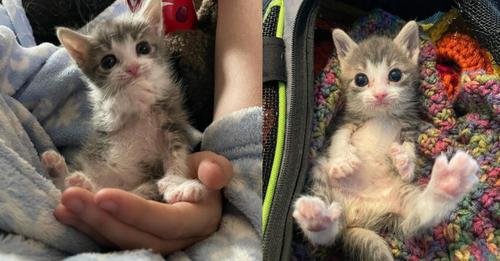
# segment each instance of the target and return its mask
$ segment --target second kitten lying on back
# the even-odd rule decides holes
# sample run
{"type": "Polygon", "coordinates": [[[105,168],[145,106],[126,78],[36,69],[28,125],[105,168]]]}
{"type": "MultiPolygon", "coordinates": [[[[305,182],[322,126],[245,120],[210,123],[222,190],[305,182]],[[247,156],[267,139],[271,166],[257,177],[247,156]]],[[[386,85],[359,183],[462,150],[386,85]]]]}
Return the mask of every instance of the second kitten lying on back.
{"type": "Polygon", "coordinates": [[[418,27],[415,22],[408,22],[393,40],[378,36],[371,37],[358,44],[340,29],[333,30],[333,38],[341,68],[341,83],[346,95],[345,115],[331,139],[331,143],[324,155],[319,158],[312,171],[313,182],[310,191],[311,195],[303,195],[295,203],[293,216],[309,241],[315,245],[330,245],[339,240],[345,253],[357,260],[393,260],[392,254],[385,241],[375,232],[386,231],[401,233],[407,237],[437,224],[447,217],[478,180],[476,176],[480,166],[466,152],[458,151],[449,162],[444,155],[439,156],[434,163],[429,183],[424,189],[410,183],[414,177],[416,153],[415,148],[419,125],[417,89],[419,84],[418,66],[419,42],[418,27]]]}
{"type": "Polygon", "coordinates": [[[93,107],[92,132],[82,151],[68,170],[64,158],[55,151],[48,151],[42,154],[42,162],[59,187],[79,186],[94,191],[104,187],[121,188],[151,199],[163,199],[168,202],[187,201],[198,201],[206,191],[204,185],[188,176],[187,156],[189,151],[187,130],[189,126],[186,113],[182,109],[182,98],[179,85],[174,79],[172,69],[168,63],[169,52],[164,45],[161,0],[150,0],[143,3],[140,11],[98,25],[90,34],[86,35],[64,28],[58,28],[57,34],[62,44],[83,72],[89,87],[89,99],[93,107]]]}

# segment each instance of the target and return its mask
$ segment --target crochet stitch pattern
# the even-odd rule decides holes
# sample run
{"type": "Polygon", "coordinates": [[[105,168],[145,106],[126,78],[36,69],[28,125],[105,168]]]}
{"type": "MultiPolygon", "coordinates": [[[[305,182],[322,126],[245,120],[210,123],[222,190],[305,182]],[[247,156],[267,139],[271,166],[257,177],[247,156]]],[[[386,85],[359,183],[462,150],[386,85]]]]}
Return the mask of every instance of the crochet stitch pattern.
{"type": "MultiPolygon", "coordinates": [[[[418,157],[417,164],[420,168],[416,183],[424,186],[428,181],[434,159],[442,153],[450,157],[458,149],[465,150],[477,160],[481,167],[479,184],[459,205],[452,213],[447,220],[420,236],[403,241],[395,235],[384,235],[396,259],[405,260],[499,260],[500,231],[498,224],[500,220],[500,194],[499,190],[500,160],[499,120],[500,116],[500,77],[483,70],[463,71],[460,80],[461,84],[453,90],[455,98],[449,96],[444,83],[437,69],[437,48],[429,41],[427,36],[421,36],[420,71],[422,81],[420,89],[422,109],[425,113],[425,117],[433,126],[420,134],[418,141],[418,157]]],[[[340,72],[337,58],[333,56],[328,64],[318,77],[314,85],[315,103],[313,119],[313,134],[310,154],[313,159],[325,144],[326,129],[341,109],[343,98],[337,76],[340,72]]],[[[319,260],[330,259],[336,255],[335,248],[329,249],[310,249],[319,260]]],[[[353,33],[366,36],[365,32],[357,31],[353,33]]]]}
{"type": "Polygon", "coordinates": [[[438,69],[445,89],[450,97],[454,99],[457,95],[459,91],[460,77],[461,72],[466,71],[472,71],[482,69],[486,71],[489,75],[493,73],[493,68],[485,51],[481,49],[478,42],[468,35],[459,33],[453,33],[451,34],[447,34],[440,39],[436,44],[438,61],[438,69]]]}

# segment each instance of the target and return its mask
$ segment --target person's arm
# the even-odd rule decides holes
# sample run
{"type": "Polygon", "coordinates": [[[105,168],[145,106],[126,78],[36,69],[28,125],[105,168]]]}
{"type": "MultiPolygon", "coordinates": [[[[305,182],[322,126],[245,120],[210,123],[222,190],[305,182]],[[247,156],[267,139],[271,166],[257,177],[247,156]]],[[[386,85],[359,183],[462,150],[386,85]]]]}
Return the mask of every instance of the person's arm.
{"type": "Polygon", "coordinates": [[[215,77],[214,110],[214,120],[219,119],[225,115],[238,110],[249,107],[262,105],[262,1],[235,0],[218,0],[218,15],[216,35],[215,56],[215,77]]]}

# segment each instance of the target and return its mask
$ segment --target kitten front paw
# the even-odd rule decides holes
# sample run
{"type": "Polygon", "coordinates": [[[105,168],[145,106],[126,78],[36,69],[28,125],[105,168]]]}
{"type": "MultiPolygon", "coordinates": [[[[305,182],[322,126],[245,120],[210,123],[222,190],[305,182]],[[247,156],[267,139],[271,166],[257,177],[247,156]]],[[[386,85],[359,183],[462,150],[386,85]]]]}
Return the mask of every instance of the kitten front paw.
{"type": "Polygon", "coordinates": [[[44,152],[41,156],[41,162],[44,168],[47,172],[50,177],[55,178],[67,176],[67,168],[64,157],[55,151],[53,150],[49,150],[44,152]]]}
{"type": "Polygon", "coordinates": [[[328,174],[331,179],[337,179],[346,177],[358,170],[361,164],[361,161],[354,152],[354,148],[348,148],[343,155],[338,156],[331,160],[326,163],[326,170],[328,174]]]}
{"type": "Polygon", "coordinates": [[[66,188],[71,187],[80,187],[89,191],[94,191],[94,186],[93,182],[83,173],[78,171],[73,173],[70,176],[65,179],[65,186],[66,188]]]}
{"type": "Polygon", "coordinates": [[[403,181],[409,182],[413,180],[414,176],[415,169],[415,165],[414,158],[405,149],[403,145],[395,142],[391,145],[390,152],[390,157],[394,166],[395,166],[403,181]]]}
{"type": "Polygon", "coordinates": [[[196,180],[186,180],[186,181],[172,189],[164,191],[164,199],[167,203],[184,202],[192,202],[194,203],[200,201],[204,197],[207,192],[206,188],[200,181],[196,180]]]}
{"type": "Polygon", "coordinates": [[[429,188],[437,194],[449,199],[461,199],[466,194],[471,191],[474,186],[478,181],[477,174],[479,170],[479,164],[470,156],[466,152],[458,151],[448,163],[446,155],[440,155],[436,160],[434,164],[429,184],[429,188]]]}

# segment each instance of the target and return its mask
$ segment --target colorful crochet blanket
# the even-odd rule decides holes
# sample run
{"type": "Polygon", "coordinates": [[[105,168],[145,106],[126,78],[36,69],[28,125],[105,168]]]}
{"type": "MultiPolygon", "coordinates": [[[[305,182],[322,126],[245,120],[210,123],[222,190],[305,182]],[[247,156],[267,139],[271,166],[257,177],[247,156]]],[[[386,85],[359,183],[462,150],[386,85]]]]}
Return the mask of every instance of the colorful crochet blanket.
{"type": "MultiPolygon", "coordinates": [[[[404,241],[393,235],[384,235],[396,259],[411,260],[499,260],[500,231],[498,227],[500,219],[500,192],[499,188],[500,160],[499,124],[500,114],[500,77],[482,70],[462,71],[460,83],[456,88],[457,97],[449,98],[437,66],[437,49],[427,36],[422,34],[420,59],[421,87],[421,97],[423,116],[433,127],[420,134],[418,141],[418,165],[421,170],[416,182],[420,184],[427,184],[434,158],[444,152],[449,157],[458,149],[466,150],[478,161],[481,167],[479,185],[466,197],[446,220],[427,233],[415,238],[404,241]]],[[[325,144],[327,127],[342,107],[343,94],[338,84],[339,66],[337,58],[333,55],[315,82],[315,106],[313,122],[313,138],[311,146],[311,158],[315,157],[325,144]]],[[[395,34],[404,21],[380,10],[376,10],[353,26],[350,35],[359,40],[373,33],[395,34]]],[[[319,259],[335,259],[335,249],[314,249],[308,248],[319,259]]],[[[300,248],[296,248],[296,252],[301,252],[300,248]]]]}

